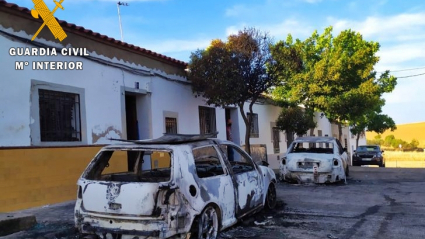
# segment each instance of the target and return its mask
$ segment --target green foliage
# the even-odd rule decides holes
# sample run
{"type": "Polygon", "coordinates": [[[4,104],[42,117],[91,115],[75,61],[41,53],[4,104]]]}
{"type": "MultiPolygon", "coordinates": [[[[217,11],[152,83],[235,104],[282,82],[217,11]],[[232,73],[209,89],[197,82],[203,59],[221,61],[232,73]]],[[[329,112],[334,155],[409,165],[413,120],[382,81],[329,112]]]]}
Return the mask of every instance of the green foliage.
{"type": "Polygon", "coordinates": [[[273,69],[277,72],[279,83],[272,94],[274,99],[280,101],[285,101],[295,104],[303,104],[307,109],[324,112],[327,118],[338,125],[348,124],[354,127],[356,132],[362,131],[368,126],[379,130],[386,127],[392,127],[387,124],[379,125],[384,121],[393,121],[387,116],[378,116],[385,102],[382,98],[382,94],[390,92],[396,87],[396,78],[389,75],[388,71],[378,77],[374,67],[380,59],[376,55],[380,47],[379,43],[364,40],[362,35],[349,29],[341,32],[336,38],[332,34],[333,27],[328,27],[320,36],[317,31],[304,41],[298,39],[294,41],[291,35],[284,41],[279,42],[271,48],[271,52],[276,62],[273,69]],[[368,119],[372,117],[377,119],[374,124],[369,125],[368,119]]]}
{"type": "Polygon", "coordinates": [[[276,126],[282,131],[286,131],[288,133],[295,133],[298,135],[302,135],[306,134],[309,129],[317,127],[315,122],[314,122],[312,113],[306,111],[299,107],[287,107],[282,109],[280,113],[276,122],[276,126]]]}
{"type": "Polygon", "coordinates": [[[203,50],[199,50],[191,54],[189,65],[188,79],[192,82],[192,90],[196,96],[201,96],[207,99],[207,104],[222,107],[230,105],[237,105],[239,108],[246,127],[245,143],[248,153],[250,153],[250,144],[249,144],[251,120],[247,116],[243,107],[245,103],[249,101],[249,112],[252,113],[252,107],[261,95],[266,92],[271,86],[275,85],[277,77],[273,69],[274,62],[270,53],[271,38],[266,34],[259,31],[253,28],[246,28],[236,34],[229,36],[226,43],[220,40],[213,40],[208,48],[203,50]]]}
{"type": "Polygon", "coordinates": [[[411,139],[413,140],[409,143],[401,139],[397,139],[394,135],[390,135],[386,136],[384,140],[382,140],[380,135],[378,134],[379,135],[375,136],[374,140],[367,140],[367,143],[379,144],[379,145],[387,147],[390,147],[397,150],[400,149],[400,145],[402,146],[400,150],[406,151],[417,150],[419,145],[419,141],[416,139],[411,139]]]}

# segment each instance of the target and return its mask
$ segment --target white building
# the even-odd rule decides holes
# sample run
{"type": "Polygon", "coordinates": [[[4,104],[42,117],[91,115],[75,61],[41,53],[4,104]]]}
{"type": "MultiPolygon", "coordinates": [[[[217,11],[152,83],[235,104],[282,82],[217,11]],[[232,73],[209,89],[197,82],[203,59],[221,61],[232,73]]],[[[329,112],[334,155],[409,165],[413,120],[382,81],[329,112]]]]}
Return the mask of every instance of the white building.
{"type": "MultiPolygon", "coordinates": [[[[216,108],[206,105],[203,99],[194,97],[190,84],[185,77],[186,63],[150,51],[139,47],[115,40],[75,25],[58,21],[68,36],[60,43],[46,26],[34,41],[30,41],[33,35],[41,25],[42,21],[33,18],[28,10],[0,0],[0,45],[2,50],[0,60],[0,178],[0,187],[4,187],[5,192],[12,192],[0,195],[0,211],[8,211],[75,199],[75,184],[83,169],[102,145],[112,143],[108,138],[133,139],[157,138],[165,133],[194,134],[219,131],[218,138],[226,139],[226,119],[231,117],[234,142],[244,145],[245,125],[237,108],[216,108]],[[40,70],[32,67],[45,66],[43,62],[59,62],[79,62],[83,70],[40,70]],[[63,56],[60,51],[65,48],[85,48],[89,56],[63,56]],[[56,49],[56,55],[25,55],[25,49],[33,49],[56,49]],[[15,62],[24,62],[21,66],[15,62]]],[[[286,152],[286,138],[284,133],[275,129],[275,122],[280,111],[280,107],[259,102],[253,109],[257,116],[250,144],[265,146],[268,161],[273,169],[278,169],[278,158],[286,152]]],[[[315,135],[334,135],[330,123],[324,118],[317,114],[318,127],[315,131],[315,135]]],[[[344,137],[351,144],[351,138],[347,132],[344,137]]]]}

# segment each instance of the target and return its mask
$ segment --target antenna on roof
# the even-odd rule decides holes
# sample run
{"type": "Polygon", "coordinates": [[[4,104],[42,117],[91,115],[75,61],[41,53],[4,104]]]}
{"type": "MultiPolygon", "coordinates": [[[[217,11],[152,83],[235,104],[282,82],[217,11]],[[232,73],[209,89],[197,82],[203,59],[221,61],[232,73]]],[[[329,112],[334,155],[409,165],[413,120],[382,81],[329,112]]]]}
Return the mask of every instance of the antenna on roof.
{"type": "Polygon", "coordinates": [[[120,6],[129,6],[128,3],[123,2],[119,1],[118,3],[117,1],[118,14],[119,18],[120,32],[121,36],[121,40],[122,42],[124,41],[123,38],[122,26],[121,22],[120,11],[120,6]]]}

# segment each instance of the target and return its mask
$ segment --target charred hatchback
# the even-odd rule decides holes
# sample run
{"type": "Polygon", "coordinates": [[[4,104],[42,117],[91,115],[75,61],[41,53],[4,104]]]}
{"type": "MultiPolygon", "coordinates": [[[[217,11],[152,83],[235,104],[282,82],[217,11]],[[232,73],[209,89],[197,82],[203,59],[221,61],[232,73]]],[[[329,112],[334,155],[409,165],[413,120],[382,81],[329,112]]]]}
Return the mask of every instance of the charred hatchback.
{"type": "Polygon", "coordinates": [[[295,139],[289,147],[285,157],[283,157],[280,163],[280,179],[284,181],[291,181],[301,183],[331,183],[343,181],[346,181],[349,171],[346,149],[342,147],[338,139],[331,137],[300,137],[295,139]]]}
{"type": "Polygon", "coordinates": [[[255,163],[249,155],[238,146],[231,142],[194,135],[166,135],[158,139],[128,142],[106,146],[96,155],[78,181],[78,194],[75,209],[75,226],[84,234],[96,235],[103,238],[216,238],[219,231],[234,225],[238,220],[266,208],[274,208],[276,204],[275,174],[270,168],[255,163]],[[232,155],[227,153],[233,151],[232,155]]]}
{"type": "Polygon", "coordinates": [[[377,165],[380,167],[385,167],[385,160],[383,154],[384,151],[377,145],[362,145],[364,146],[360,146],[355,150],[352,158],[353,166],[370,165],[377,165]]]}

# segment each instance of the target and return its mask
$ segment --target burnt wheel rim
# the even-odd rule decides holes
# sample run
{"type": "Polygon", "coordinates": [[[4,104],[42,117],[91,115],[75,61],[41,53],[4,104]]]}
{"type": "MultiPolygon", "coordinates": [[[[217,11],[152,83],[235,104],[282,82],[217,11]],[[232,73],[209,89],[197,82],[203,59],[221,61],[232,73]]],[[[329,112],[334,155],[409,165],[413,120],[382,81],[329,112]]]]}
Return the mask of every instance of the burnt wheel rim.
{"type": "Polygon", "coordinates": [[[275,187],[273,183],[271,183],[268,190],[266,199],[267,205],[267,206],[269,209],[273,209],[276,205],[276,191],[275,187]]]}
{"type": "Polygon", "coordinates": [[[218,230],[218,218],[216,210],[211,206],[208,206],[203,212],[199,220],[199,237],[197,238],[208,239],[215,239],[217,238],[218,230]]]}

